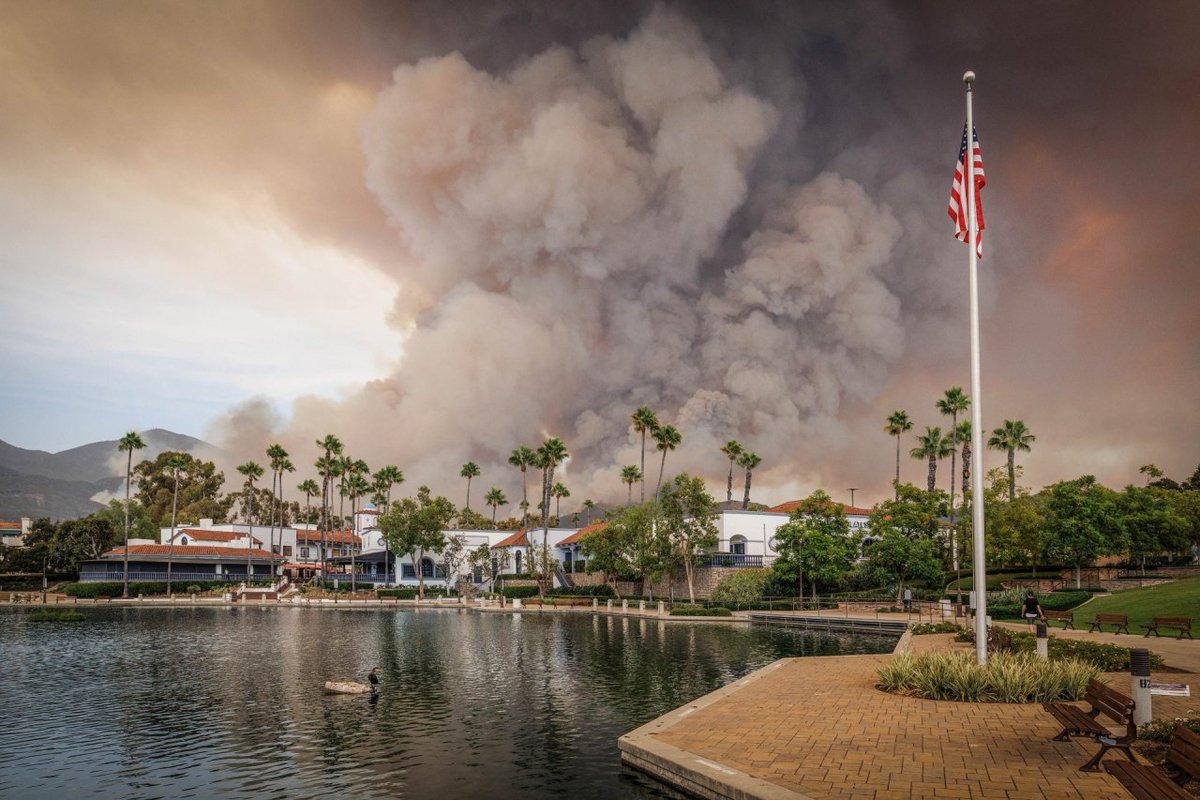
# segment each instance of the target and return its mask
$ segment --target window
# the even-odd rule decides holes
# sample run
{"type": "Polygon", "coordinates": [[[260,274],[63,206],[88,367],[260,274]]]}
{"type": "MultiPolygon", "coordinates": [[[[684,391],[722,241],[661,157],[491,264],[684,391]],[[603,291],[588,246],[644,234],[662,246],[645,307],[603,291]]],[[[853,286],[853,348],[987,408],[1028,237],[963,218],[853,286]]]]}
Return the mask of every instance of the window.
{"type": "Polygon", "coordinates": [[[515,571],[518,575],[522,573],[522,554],[520,550],[517,550],[515,557],[515,571]]]}
{"type": "Polygon", "coordinates": [[[304,559],[308,559],[310,556],[310,550],[308,546],[303,546],[299,548],[299,552],[300,558],[304,559]]]}
{"type": "Polygon", "coordinates": [[[180,540],[180,544],[185,546],[188,544],[188,540],[186,535],[183,535],[180,540]]]}
{"type": "Polygon", "coordinates": [[[404,579],[412,579],[416,578],[416,574],[413,565],[409,563],[401,563],[401,577],[404,579]]]}
{"type": "Polygon", "coordinates": [[[730,552],[737,555],[745,555],[746,551],[746,537],[739,535],[730,538],[730,552]]]}
{"type": "Polygon", "coordinates": [[[292,546],[288,545],[284,545],[282,549],[283,549],[283,554],[285,557],[289,557],[293,555],[293,550],[292,546]]]}
{"type": "Polygon", "coordinates": [[[434,577],[434,564],[432,560],[428,558],[422,558],[420,563],[422,576],[426,578],[430,578],[434,577]]]}

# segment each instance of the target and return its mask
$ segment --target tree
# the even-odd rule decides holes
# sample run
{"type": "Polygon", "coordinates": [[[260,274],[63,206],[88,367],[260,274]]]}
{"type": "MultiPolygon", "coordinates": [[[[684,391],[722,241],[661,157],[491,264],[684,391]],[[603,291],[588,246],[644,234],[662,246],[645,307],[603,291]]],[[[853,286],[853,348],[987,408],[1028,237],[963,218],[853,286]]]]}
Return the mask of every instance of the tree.
{"type": "Polygon", "coordinates": [[[549,568],[550,562],[548,544],[549,508],[555,468],[569,457],[565,444],[559,437],[552,437],[544,441],[537,451],[537,463],[543,472],[542,510],[543,508],[543,545],[542,562],[546,572],[540,587],[544,593],[550,581],[549,568]]]}
{"type": "Polygon", "coordinates": [[[737,440],[730,440],[720,448],[721,452],[725,454],[729,462],[729,468],[727,484],[727,502],[732,502],[732,488],[734,463],[744,450],[742,446],[737,440]]]}
{"type": "Polygon", "coordinates": [[[473,477],[477,477],[481,474],[479,466],[474,461],[468,461],[460,468],[460,477],[467,478],[466,509],[470,508],[469,500],[470,498],[470,485],[473,477]]]}
{"type": "Polygon", "coordinates": [[[660,525],[673,559],[684,567],[690,602],[695,602],[694,577],[696,564],[701,555],[718,544],[716,500],[706,491],[702,478],[681,474],[668,484],[660,499],[661,514],[660,525]]]}
{"type": "Polygon", "coordinates": [[[522,529],[526,528],[528,523],[527,514],[529,506],[527,492],[526,474],[529,467],[534,465],[535,454],[528,446],[520,445],[512,451],[508,460],[510,464],[519,468],[522,480],[522,500],[521,507],[523,515],[522,522],[522,529]]]}
{"type": "Polygon", "coordinates": [[[322,502],[320,527],[321,533],[321,546],[322,580],[327,574],[327,533],[330,529],[330,514],[332,503],[332,491],[333,481],[340,469],[340,457],[344,448],[343,443],[334,434],[327,434],[324,438],[316,441],[316,446],[323,451],[323,456],[318,459],[315,466],[322,480],[322,502]]]}
{"type": "Polygon", "coordinates": [[[374,474],[375,489],[383,495],[383,511],[386,511],[390,503],[390,496],[393,486],[402,483],[404,480],[403,472],[395,465],[385,465],[374,474]]]}
{"type": "Polygon", "coordinates": [[[590,499],[585,499],[582,504],[585,511],[584,522],[584,526],[590,524],[592,512],[595,506],[595,502],[590,499]]]}
{"type": "Polygon", "coordinates": [[[125,535],[123,565],[123,590],[122,597],[128,598],[128,550],[129,528],[128,511],[130,500],[130,489],[132,478],[132,455],[134,450],[143,449],[146,445],[137,432],[130,431],[118,441],[118,451],[127,453],[126,491],[125,506],[126,510],[124,527],[125,535]]]}
{"type": "MultiPolygon", "coordinates": [[[[901,435],[911,429],[913,425],[908,416],[906,411],[902,409],[896,409],[888,418],[884,429],[888,434],[896,437],[896,472],[894,485],[898,486],[900,482],[900,439],[901,435]]],[[[897,491],[895,498],[899,496],[897,491]]]]}
{"type": "Polygon", "coordinates": [[[642,474],[636,465],[625,465],[621,471],[621,481],[628,484],[628,490],[627,505],[632,505],[632,487],[633,483],[642,480],[642,474]]]}
{"type": "Polygon", "coordinates": [[[479,572],[483,578],[494,586],[496,580],[508,568],[510,561],[508,548],[498,548],[492,549],[485,543],[479,547],[471,551],[467,558],[467,562],[473,571],[479,572]]]}
{"type": "Polygon", "coordinates": [[[1178,514],[1164,495],[1152,487],[1140,487],[1129,485],[1118,499],[1118,508],[1128,542],[1131,562],[1138,562],[1143,576],[1146,571],[1146,556],[1168,551],[1178,551],[1187,539],[1186,520],[1178,514]]]}
{"type": "Polygon", "coordinates": [[[460,576],[460,569],[467,557],[463,537],[456,535],[445,536],[443,546],[438,550],[439,562],[442,567],[448,587],[452,585],[451,580],[456,586],[460,576]]]}
{"type": "Polygon", "coordinates": [[[564,484],[560,482],[556,482],[551,489],[551,493],[556,502],[555,511],[555,517],[561,521],[561,512],[560,503],[562,498],[570,496],[570,492],[564,484]]]}
{"type": "Polygon", "coordinates": [[[421,568],[421,562],[426,551],[440,552],[444,542],[443,531],[454,517],[455,511],[453,504],[443,496],[432,497],[428,487],[420,486],[416,498],[404,498],[393,505],[379,520],[381,533],[391,550],[409,555],[411,561],[415,566],[419,584],[418,593],[420,598],[424,599],[424,574],[421,568]]]}
{"type": "Polygon", "coordinates": [[[166,527],[173,504],[177,509],[177,519],[187,524],[195,524],[202,518],[210,518],[223,523],[235,499],[235,495],[221,496],[225,480],[224,473],[217,471],[213,462],[200,460],[189,454],[175,451],[164,451],[152,460],[143,460],[132,469],[137,488],[135,498],[146,510],[157,527],[166,527]],[[167,463],[177,456],[186,464],[176,474],[167,463]],[[176,477],[180,481],[176,492],[176,477]]]}
{"type": "Polygon", "coordinates": [[[1142,465],[1139,469],[1139,473],[1146,475],[1148,484],[1161,478],[1164,476],[1164,471],[1151,462],[1150,464],[1142,465]]]}
{"type": "Polygon", "coordinates": [[[166,590],[168,598],[172,595],[172,581],[173,551],[175,542],[176,516],[179,486],[179,473],[188,466],[188,462],[182,453],[174,453],[167,459],[166,466],[171,470],[174,480],[174,487],[171,520],[171,534],[168,546],[166,590]]]}
{"type": "Polygon", "coordinates": [[[594,541],[586,536],[589,563],[592,567],[613,575],[620,574],[632,575],[641,579],[644,591],[652,586],[654,580],[668,570],[672,561],[671,549],[656,519],[657,509],[653,502],[625,507],[608,519],[604,529],[604,536],[594,541]]]}
{"type": "Polygon", "coordinates": [[[581,548],[586,556],[590,570],[603,572],[606,582],[613,588],[615,595],[620,596],[617,585],[618,579],[633,575],[632,559],[633,539],[634,532],[631,526],[622,524],[614,525],[613,522],[621,518],[625,511],[634,507],[629,505],[601,527],[585,535],[581,540],[581,548]]]}
{"type": "Polygon", "coordinates": [[[491,506],[493,509],[492,528],[496,529],[496,516],[499,505],[507,505],[508,501],[503,491],[497,487],[492,486],[485,496],[485,504],[491,506]]]}
{"type": "Polygon", "coordinates": [[[657,497],[661,488],[667,452],[675,449],[682,441],[682,434],[673,425],[665,425],[653,430],[653,437],[657,443],[656,447],[662,454],[660,466],[660,472],[656,486],[655,496],[657,497]]]}
{"type": "Polygon", "coordinates": [[[264,469],[254,461],[249,461],[237,467],[238,472],[246,477],[245,488],[246,505],[243,506],[243,512],[246,518],[248,525],[247,562],[247,581],[252,580],[253,570],[251,559],[253,548],[254,481],[264,475],[264,469]]]}
{"type": "Polygon", "coordinates": [[[797,585],[803,597],[804,574],[808,574],[816,598],[818,582],[834,583],[849,571],[858,551],[859,537],[850,535],[849,523],[842,505],[833,501],[827,493],[819,489],[807,498],[791,513],[789,522],[779,527],[776,534],[778,556],[771,568],[781,580],[797,585]]]}
{"type": "Polygon", "coordinates": [[[78,573],[82,562],[96,559],[106,552],[119,540],[124,509],[120,501],[114,500],[104,516],[98,513],[74,520],[65,520],[54,524],[47,518],[35,519],[22,549],[12,548],[40,566],[48,573],[78,573]]]}
{"type": "Polygon", "coordinates": [[[1076,589],[1081,587],[1081,565],[1093,563],[1098,556],[1123,551],[1126,540],[1117,513],[1116,493],[1098,484],[1094,476],[1086,475],[1074,480],[1060,482],[1043,489],[1046,499],[1046,529],[1048,536],[1048,554],[1053,558],[1073,565],[1076,573],[1076,589]]]}
{"type": "Polygon", "coordinates": [[[357,526],[358,498],[365,495],[371,491],[371,486],[366,477],[370,472],[365,463],[361,461],[351,465],[350,473],[346,480],[346,490],[351,500],[351,518],[352,522],[351,535],[351,592],[356,591],[356,551],[359,545],[358,539],[357,526]],[[357,468],[360,464],[362,469],[357,468]]]}
{"type": "Polygon", "coordinates": [[[746,470],[744,493],[742,508],[745,509],[749,507],[752,476],[752,471],[761,464],[761,458],[755,453],[748,451],[743,451],[738,458],[738,464],[746,470]]]}
{"type": "MultiPolygon", "coordinates": [[[[645,476],[645,448],[646,436],[648,432],[653,433],[658,427],[658,421],[655,412],[643,404],[631,416],[634,430],[641,434],[641,463],[639,469],[640,475],[645,476]]],[[[645,486],[643,478],[641,493],[641,502],[645,503],[645,486]]]]}
{"type": "Polygon", "coordinates": [[[321,491],[320,486],[312,479],[307,479],[297,486],[297,490],[305,495],[305,504],[306,508],[305,515],[305,524],[311,523],[311,497],[317,494],[321,491]]]}
{"type": "Polygon", "coordinates": [[[867,560],[866,571],[879,579],[895,579],[897,583],[897,602],[899,602],[905,585],[912,580],[933,580],[940,576],[942,562],[938,540],[941,535],[940,519],[946,504],[946,494],[939,490],[923,491],[909,484],[899,484],[897,499],[882,502],[874,508],[869,518],[869,528],[875,540],[866,550],[867,560]]]}
{"type": "Polygon", "coordinates": [[[957,442],[957,415],[969,408],[970,400],[960,387],[955,386],[945,390],[944,397],[936,401],[936,406],[941,414],[951,416],[952,423],[947,434],[950,444],[951,469],[950,474],[950,516],[954,518],[954,498],[956,463],[956,451],[954,446],[957,442]]]}
{"type": "Polygon", "coordinates": [[[970,485],[972,450],[972,424],[970,420],[963,420],[954,427],[954,438],[962,444],[962,494],[965,504],[970,491],[970,485]]]}
{"type": "Polygon", "coordinates": [[[994,429],[992,437],[988,441],[987,446],[994,449],[1006,451],[1009,477],[1010,500],[1015,497],[1016,484],[1015,479],[1015,455],[1017,451],[1029,452],[1031,443],[1036,441],[1036,437],[1029,432],[1022,420],[1005,420],[1003,426],[994,429]]]}
{"type": "Polygon", "coordinates": [[[954,443],[952,439],[942,435],[940,427],[927,427],[925,434],[916,436],[918,447],[911,449],[910,454],[913,458],[923,459],[928,458],[928,468],[927,487],[930,492],[936,488],[936,479],[937,461],[951,454],[954,450],[954,443]]]}

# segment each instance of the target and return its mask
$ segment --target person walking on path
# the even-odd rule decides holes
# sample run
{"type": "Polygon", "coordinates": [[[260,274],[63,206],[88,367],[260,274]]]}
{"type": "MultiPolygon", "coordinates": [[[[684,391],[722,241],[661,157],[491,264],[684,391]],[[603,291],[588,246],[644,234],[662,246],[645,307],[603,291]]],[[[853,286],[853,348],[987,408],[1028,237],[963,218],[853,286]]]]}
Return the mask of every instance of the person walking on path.
{"type": "Polygon", "coordinates": [[[912,601],[912,593],[911,588],[905,586],[903,597],[904,607],[905,611],[911,611],[912,601]]]}
{"type": "Polygon", "coordinates": [[[1034,630],[1036,620],[1040,619],[1044,620],[1045,616],[1042,610],[1033,590],[1029,588],[1023,602],[1023,613],[1030,630],[1034,630]]]}

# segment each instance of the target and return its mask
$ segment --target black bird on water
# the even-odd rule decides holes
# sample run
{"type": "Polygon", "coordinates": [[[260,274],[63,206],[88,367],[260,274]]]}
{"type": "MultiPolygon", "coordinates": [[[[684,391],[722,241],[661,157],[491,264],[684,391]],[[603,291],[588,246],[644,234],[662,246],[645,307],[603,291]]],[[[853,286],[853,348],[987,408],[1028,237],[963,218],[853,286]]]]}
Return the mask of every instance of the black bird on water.
{"type": "Polygon", "coordinates": [[[371,686],[372,693],[377,691],[380,681],[378,675],[377,676],[378,666],[372,668],[368,676],[368,681],[371,686]]]}

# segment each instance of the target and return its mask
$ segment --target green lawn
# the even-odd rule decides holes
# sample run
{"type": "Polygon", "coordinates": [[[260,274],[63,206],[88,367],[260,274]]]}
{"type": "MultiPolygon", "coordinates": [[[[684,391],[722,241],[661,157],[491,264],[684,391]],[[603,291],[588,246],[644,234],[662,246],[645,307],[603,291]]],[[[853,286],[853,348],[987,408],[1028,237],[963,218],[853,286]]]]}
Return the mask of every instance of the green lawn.
{"type": "Polygon", "coordinates": [[[1143,632],[1137,626],[1149,623],[1153,616],[1187,616],[1192,618],[1194,627],[1200,628],[1200,577],[1192,577],[1150,587],[1121,590],[1109,596],[1097,597],[1076,609],[1076,628],[1090,625],[1096,612],[1125,613],[1129,615],[1129,628],[1131,632],[1143,632]]]}
{"type": "MultiPolygon", "coordinates": [[[[1001,582],[1010,580],[1031,579],[1035,577],[1046,578],[1056,577],[1057,573],[1049,571],[1041,571],[1035,575],[1033,572],[1003,573],[986,573],[987,590],[994,591],[1002,589],[1001,582]]],[[[946,591],[953,593],[956,583],[961,583],[962,591],[970,591],[973,587],[973,577],[965,571],[961,581],[950,580],[946,591]]]]}

